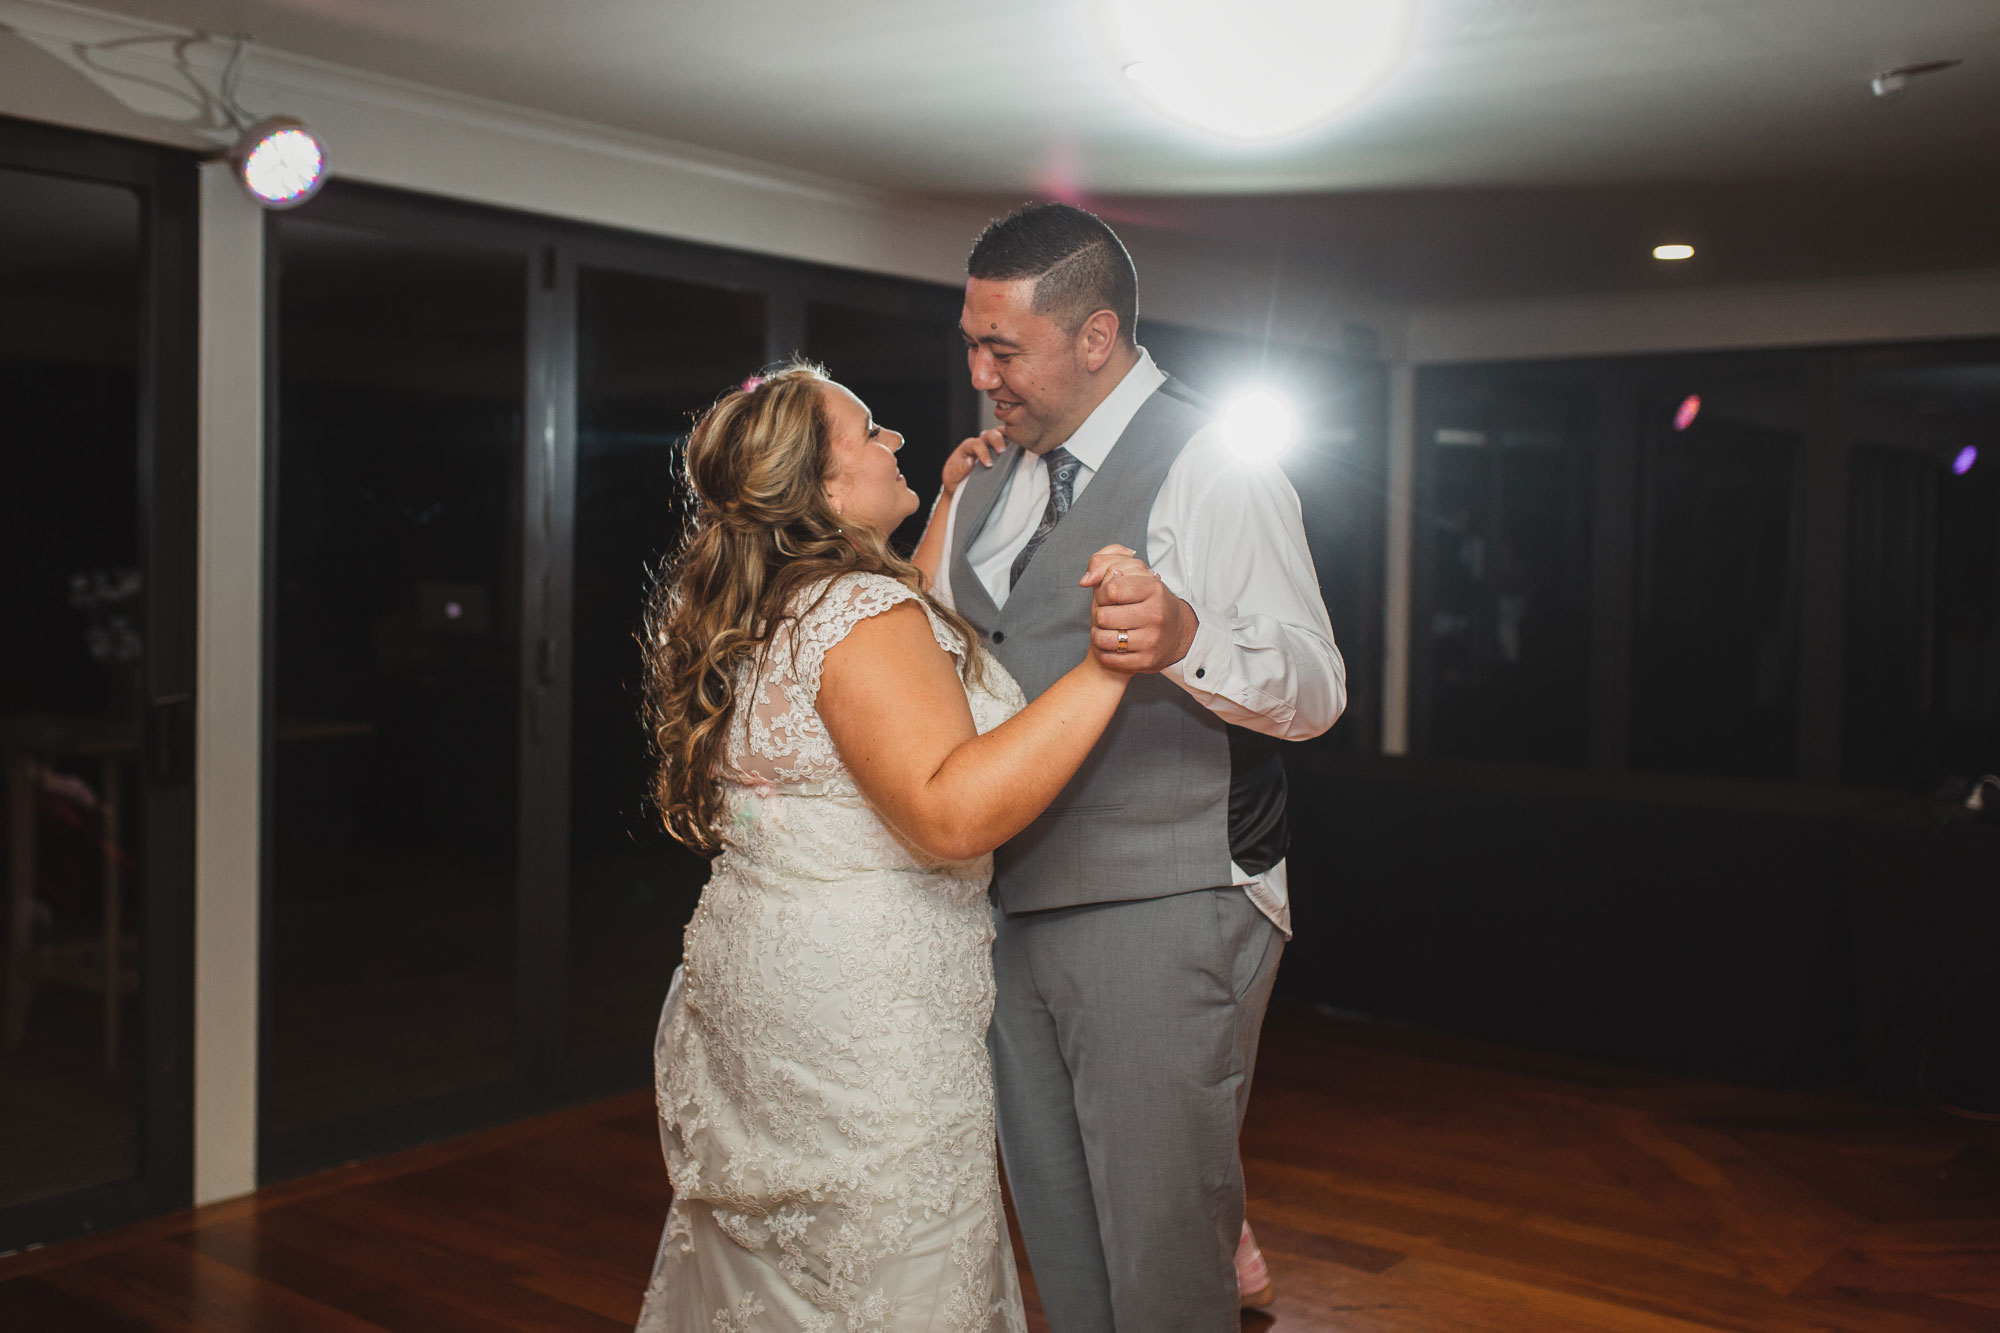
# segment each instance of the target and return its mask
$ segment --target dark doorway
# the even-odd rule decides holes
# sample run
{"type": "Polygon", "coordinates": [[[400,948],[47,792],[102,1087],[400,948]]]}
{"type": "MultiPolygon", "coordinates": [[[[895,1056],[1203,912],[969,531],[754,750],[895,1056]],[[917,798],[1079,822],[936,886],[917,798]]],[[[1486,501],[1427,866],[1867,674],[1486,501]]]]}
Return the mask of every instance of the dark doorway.
{"type": "Polygon", "coordinates": [[[0,1250],[112,1224],[185,1203],[191,1185],[190,1000],[194,632],[193,231],[195,168],[191,158],[0,120],[0,453],[0,704],[5,904],[0,933],[0,1250]]]}

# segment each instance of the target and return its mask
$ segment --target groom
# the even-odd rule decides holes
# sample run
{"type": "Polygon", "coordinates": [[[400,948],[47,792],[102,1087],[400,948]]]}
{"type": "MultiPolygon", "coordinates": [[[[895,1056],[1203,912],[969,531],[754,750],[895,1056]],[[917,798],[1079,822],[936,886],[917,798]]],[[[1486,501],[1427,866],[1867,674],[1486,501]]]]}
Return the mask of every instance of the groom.
{"type": "Polygon", "coordinates": [[[1135,340],[1136,271],[1117,235],[1093,214],[1064,204],[1029,205],[989,225],[971,252],[961,325],[974,387],[990,398],[1000,431],[963,444],[946,468],[947,506],[918,551],[937,595],[966,617],[1032,698],[1090,651],[1137,678],[1097,750],[1049,811],[995,855],[997,1007],[991,1030],[1003,1154],[1039,1292],[1055,1333],[1158,1333],[1236,1329],[1243,1184],[1237,1149],[1261,1023],[1290,921],[1286,879],[1287,791],[1278,743],[1322,734],[1345,707],[1344,669],[1317,586],[1295,493],[1276,466],[1240,459],[1223,440],[1204,401],[1162,372],[1135,340]]]}

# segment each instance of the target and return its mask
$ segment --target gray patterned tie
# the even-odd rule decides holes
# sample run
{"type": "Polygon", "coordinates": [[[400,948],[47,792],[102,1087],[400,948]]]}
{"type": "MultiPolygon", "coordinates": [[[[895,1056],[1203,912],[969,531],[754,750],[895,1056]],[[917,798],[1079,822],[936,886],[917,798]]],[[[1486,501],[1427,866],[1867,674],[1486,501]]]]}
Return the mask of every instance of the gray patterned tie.
{"type": "Polygon", "coordinates": [[[1042,461],[1050,470],[1051,489],[1044,513],[1036,530],[1012,563],[1009,587],[1011,591],[1018,582],[1031,559],[1056,525],[1071,507],[1075,480],[1082,466],[1081,462],[1060,445],[1043,456],[1042,461]]]}

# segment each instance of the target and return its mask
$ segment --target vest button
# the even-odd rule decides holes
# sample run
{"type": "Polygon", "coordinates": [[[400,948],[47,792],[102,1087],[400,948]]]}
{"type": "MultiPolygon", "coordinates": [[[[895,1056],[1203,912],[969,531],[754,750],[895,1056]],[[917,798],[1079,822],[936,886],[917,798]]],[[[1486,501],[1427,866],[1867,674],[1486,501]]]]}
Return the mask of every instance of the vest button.
{"type": "Polygon", "coordinates": [[[1195,675],[1197,679],[1205,678],[1205,668],[1197,668],[1195,675]]]}
{"type": "Polygon", "coordinates": [[[1005,639],[1005,635],[1003,631],[995,630],[990,637],[995,644],[1003,643],[1005,639]]]}

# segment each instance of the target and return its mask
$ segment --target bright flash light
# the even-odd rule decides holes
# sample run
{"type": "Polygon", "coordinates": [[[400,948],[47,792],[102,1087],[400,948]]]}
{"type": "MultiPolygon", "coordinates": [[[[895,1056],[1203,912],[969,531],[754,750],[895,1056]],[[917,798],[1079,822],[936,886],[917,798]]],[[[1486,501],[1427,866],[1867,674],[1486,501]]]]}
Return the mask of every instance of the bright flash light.
{"type": "Polygon", "coordinates": [[[1685,260],[1693,257],[1695,250],[1690,244],[1665,244],[1654,247],[1652,254],[1656,260],[1669,261],[1685,260]]]}
{"type": "Polygon", "coordinates": [[[289,117],[275,117],[256,124],[244,133],[232,154],[239,180],[252,197],[267,208],[280,209],[295,207],[311,198],[322,186],[327,176],[327,157],[323,144],[305,124],[289,117]]]}
{"type": "Polygon", "coordinates": [[[1227,404],[1219,421],[1224,440],[1239,457],[1256,461],[1274,460],[1284,454],[1293,444],[1299,431],[1296,411],[1284,398],[1269,390],[1260,388],[1241,393],[1227,404]]]}
{"type": "Polygon", "coordinates": [[[1241,140],[1273,139],[1301,131],[1353,106],[1381,86],[1406,60],[1416,29],[1421,0],[1319,0],[1311,5],[1292,0],[1234,0],[1226,5],[1209,0],[1099,0],[1104,32],[1137,96],[1165,115],[1211,133],[1241,140]]]}

